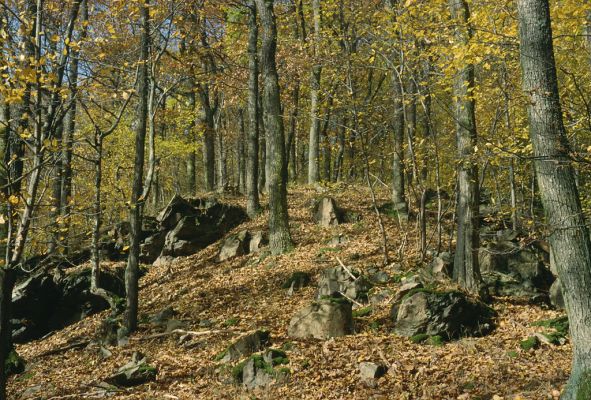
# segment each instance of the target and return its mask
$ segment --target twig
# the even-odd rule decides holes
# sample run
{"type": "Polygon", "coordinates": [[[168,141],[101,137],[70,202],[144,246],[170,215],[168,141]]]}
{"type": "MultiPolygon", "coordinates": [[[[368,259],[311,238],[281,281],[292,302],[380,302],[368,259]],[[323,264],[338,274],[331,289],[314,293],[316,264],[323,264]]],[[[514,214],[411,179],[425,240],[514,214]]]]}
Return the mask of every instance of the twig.
{"type": "Polygon", "coordinates": [[[364,305],[351,298],[342,292],[339,291],[338,293],[348,300],[352,302],[361,307],[364,305]]]}
{"type": "Polygon", "coordinates": [[[235,331],[229,330],[220,330],[198,331],[189,331],[181,329],[175,329],[171,331],[155,334],[144,337],[137,337],[131,339],[138,340],[146,340],[163,337],[169,336],[175,334],[187,335],[196,336],[204,336],[212,334],[225,333],[231,332],[235,333],[235,331]]]}
{"type": "Polygon", "coordinates": [[[37,355],[35,358],[40,358],[45,357],[51,355],[59,354],[67,351],[71,349],[75,349],[87,346],[89,343],[90,345],[90,340],[84,340],[86,341],[77,342],[58,348],[46,351],[37,355]]]}
{"type": "Polygon", "coordinates": [[[352,279],[356,281],[359,278],[355,276],[354,276],[350,270],[349,270],[338,256],[335,256],[337,261],[338,261],[342,268],[349,274],[352,279]]]}

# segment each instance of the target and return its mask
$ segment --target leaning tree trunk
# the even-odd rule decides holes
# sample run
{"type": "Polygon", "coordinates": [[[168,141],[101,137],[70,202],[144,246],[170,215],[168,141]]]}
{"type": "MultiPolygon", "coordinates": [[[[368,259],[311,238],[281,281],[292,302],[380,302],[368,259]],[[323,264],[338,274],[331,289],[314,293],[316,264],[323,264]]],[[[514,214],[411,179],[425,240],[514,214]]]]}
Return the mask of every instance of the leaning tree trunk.
{"type": "Polygon", "coordinates": [[[142,205],[144,201],[142,197],[143,189],[143,175],[148,114],[148,71],[149,49],[149,0],[144,0],[141,10],[141,14],[140,59],[138,69],[138,87],[137,92],[139,101],[137,112],[137,125],[135,135],[135,152],[134,171],[130,204],[130,244],[128,261],[125,273],[126,301],[126,307],[124,315],[124,334],[129,334],[135,331],[137,327],[138,299],[139,263],[142,211],[142,205]]]}
{"type": "MultiPolygon", "coordinates": [[[[453,276],[463,287],[475,293],[479,293],[481,281],[478,259],[479,241],[479,213],[478,170],[476,163],[473,159],[476,142],[475,99],[471,96],[474,85],[474,65],[467,64],[455,75],[454,84],[457,153],[459,161],[458,170],[458,189],[457,218],[458,222],[456,247],[453,276]]],[[[449,5],[453,21],[455,25],[455,40],[458,45],[466,46],[470,42],[472,34],[469,24],[469,9],[465,0],[450,0],[449,5]]]]}
{"type": "Polygon", "coordinates": [[[288,223],[287,190],[286,185],[287,177],[285,161],[284,129],[281,111],[279,81],[275,61],[277,40],[277,31],[273,6],[273,0],[256,0],[257,6],[261,21],[262,33],[262,43],[261,56],[262,74],[264,78],[263,99],[265,129],[267,136],[269,156],[269,180],[268,184],[269,200],[269,240],[270,248],[273,254],[279,254],[288,250],[293,246],[288,223]]]}
{"type": "Polygon", "coordinates": [[[553,48],[549,5],[547,0],[518,0],[518,6],[523,90],[530,99],[527,103],[530,126],[530,135],[534,151],[536,176],[540,190],[540,194],[550,232],[549,241],[563,289],[573,345],[573,359],[571,375],[562,397],[563,400],[582,400],[591,398],[591,312],[591,242],[586,220],[583,214],[573,168],[569,158],[569,149],[562,117],[553,48]]]}
{"type": "Polygon", "coordinates": [[[247,207],[247,213],[251,218],[257,215],[260,209],[258,184],[259,166],[259,116],[258,97],[259,87],[258,76],[259,72],[257,47],[258,39],[258,30],[256,6],[254,0],[251,0],[248,5],[249,11],[249,29],[248,52],[249,63],[248,96],[247,109],[248,119],[246,175],[247,207]]]}
{"type": "Polygon", "coordinates": [[[320,0],[313,0],[312,2],[314,25],[314,38],[313,55],[315,59],[312,69],[310,84],[310,121],[308,165],[308,184],[313,184],[319,182],[319,154],[320,132],[319,107],[319,101],[321,74],[321,66],[318,59],[319,55],[320,26],[321,22],[320,5],[320,0]]]}

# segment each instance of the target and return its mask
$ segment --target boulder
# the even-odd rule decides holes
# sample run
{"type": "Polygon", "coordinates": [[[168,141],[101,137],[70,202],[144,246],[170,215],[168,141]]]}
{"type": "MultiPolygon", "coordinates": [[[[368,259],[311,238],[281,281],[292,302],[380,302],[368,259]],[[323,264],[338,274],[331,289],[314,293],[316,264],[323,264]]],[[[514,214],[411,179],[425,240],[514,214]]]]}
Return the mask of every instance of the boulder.
{"type": "MultiPolygon", "coordinates": [[[[87,268],[71,273],[65,273],[59,269],[38,271],[26,280],[15,286],[12,296],[13,339],[15,343],[22,343],[39,338],[54,330],[61,329],[86,317],[109,308],[109,304],[102,298],[90,293],[91,268],[87,268]]],[[[120,268],[117,272],[102,271],[100,278],[100,286],[119,296],[123,297],[125,293],[124,283],[122,278],[124,269],[120,268]]]]}
{"type": "Polygon", "coordinates": [[[270,339],[270,335],[268,331],[255,330],[240,337],[218,356],[219,361],[226,363],[239,360],[263,349],[269,344],[270,339]]]}
{"type": "Polygon", "coordinates": [[[387,367],[382,364],[371,362],[361,362],[359,365],[360,378],[364,381],[372,381],[381,377],[384,376],[387,371],[387,367]]]}
{"type": "Polygon", "coordinates": [[[291,320],[288,329],[288,336],[295,338],[309,338],[324,339],[343,336],[353,333],[353,323],[351,303],[341,298],[329,298],[317,301],[297,312],[291,320]]]}
{"type": "Polygon", "coordinates": [[[423,284],[419,281],[416,281],[412,280],[407,282],[406,282],[401,285],[397,293],[396,298],[397,300],[401,300],[404,296],[413,290],[423,288],[423,284]]]}
{"type": "Polygon", "coordinates": [[[216,262],[221,262],[235,257],[244,255],[248,253],[250,249],[249,250],[250,235],[248,231],[244,230],[234,235],[231,235],[225,239],[216,258],[216,262]]]}
{"type": "Polygon", "coordinates": [[[342,211],[338,208],[336,202],[333,198],[329,197],[322,197],[315,202],[313,209],[313,218],[315,222],[322,226],[326,227],[339,225],[339,224],[343,223],[343,215],[342,211]]]}
{"type": "Polygon", "coordinates": [[[190,216],[195,216],[197,212],[193,206],[186,200],[179,195],[175,195],[169,202],[167,206],[159,213],[156,219],[160,226],[161,230],[167,231],[174,229],[179,222],[185,217],[190,216]]]}
{"type": "Polygon", "coordinates": [[[151,264],[155,262],[158,257],[161,253],[165,243],[166,236],[166,232],[160,231],[146,238],[140,246],[140,261],[144,263],[151,264]]]}
{"type": "Polygon", "coordinates": [[[257,253],[261,251],[264,247],[268,245],[268,239],[266,235],[263,231],[257,231],[250,234],[249,249],[248,253],[257,253]]]}
{"type": "Polygon", "coordinates": [[[550,288],[549,293],[551,303],[556,309],[561,310],[565,310],[565,302],[562,293],[562,288],[560,279],[556,279],[550,288]]]}
{"type": "Polygon", "coordinates": [[[394,332],[402,336],[410,337],[420,334],[425,334],[431,336],[440,336],[446,339],[453,339],[463,336],[479,336],[491,330],[493,326],[494,311],[483,303],[469,298],[461,292],[454,291],[450,292],[437,292],[421,290],[414,293],[410,292],[402,300],[399,306],[395,306],[392,311],[395,322],[394,332]]]}
{"type": "Polygon", "coordinates": [[[432,275],[438,278],[448,278],[452,276],[453,272],[453,260],[451,254],[446,252],[444,252],[434,257],[430,265],[432,275]]]}
{"type": "Polygon", "coordinates": [[[142,354],[138,352],[134,352],[130,362],[118,369],[117,373],[106,379],[106,382],[121,387],[130,387],[140,385],[147,382],[155,380],[157,373],[157,369],[147,363],[146,357],[142,354]]]}
{"type": "Polygon", "coordinates": [[[357,272],[349,270],[351,273],[341,266],[326,269],[321,272],[318,282],[318,286],[317,299],[321,299],[324,297],[337,297],[344,295],[349,298],[360,301],[367,301],[367,294],[372,285],[371,283],[357,272]]]}
{"type": "Polygon", "coordinates": [[[283,283],[282,288],[285,289],[294,289],[298,290],[309,285],[311,280],[311,277],[309,273],[301,271],[297,271],[292,273],[292,275],[283,283]]]}
{"type": "Polygon", "coordinates": [[[384,288],[374,292],[369,295],[369,303],[373,305],[377,305],[385,303],[390,300],[393,296],[394,295],[393,291],[387,288],[384,288]]]}
{"type": "Polygon", "coordinates": [[[248,359],[234,367],[233,371],[233,375],[235,382],[241,383],[245,388],[250,390],[261,387],[266,387],[276,382],[284,380],[289,374],[288,368],[277,368],[289,362],[285,353],[279,350],[270,349],[262,354],[255,354],[249,357],[248,359]]]}

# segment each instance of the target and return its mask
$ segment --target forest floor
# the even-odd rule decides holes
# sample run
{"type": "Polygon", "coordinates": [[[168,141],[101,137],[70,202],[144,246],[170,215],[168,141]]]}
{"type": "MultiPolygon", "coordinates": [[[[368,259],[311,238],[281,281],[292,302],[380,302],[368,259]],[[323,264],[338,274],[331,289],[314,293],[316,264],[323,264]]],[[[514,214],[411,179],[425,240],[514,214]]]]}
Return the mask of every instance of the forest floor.
{"type": "MultiPolygon", "coordinates": [[[[113,355],[103,360],[96,347],[73,349],[53,355],[45,353],[77,341],[95,338],[106,312],[95,315],[41,340],[18,346],[17,350],[28,362],[28,371],[9,380],[9,398],[63,399],[100,398],[103,394],[99,384],[128,361],[134,351],[141,351],[158,370],[156,381],[110,394],[115,399],[453,399],[556,399],[569,374],[572,350],[569,342],[561,346],[543,345],[535,350],[523,351],[518,344],[538,330],[532,322],[559,316],[558,312],[501,298],[495,299],[493,306],[498,313],[497,328],[486,337],[461,339],[439,347],[413,343],[408,339],[394,335],[389,317],[390,304],[374,307],[372,314],[355,320],[356,334],[328,340],[293,340],[287,336],[287,325],[296,311],[310,304],[315,295],[315,282],[289,297],[282,285],[294,271],[308,271],[315,279],[322,269],[338,265],[336,255],[348,265],[362,270],[382,264],[380,232],[368,191],[364,188],[348,186],[328,191],[342,208],[361,213],[362,220],[325,229],[312,223],[309,203],[317,193],[313,188],[289,188],[290,225],[296,248],[288,254],[260,259],[259,255],[247,255],[221,263],[213,262],[219,242],[192,256],[177,259],[171,264],[150,268],[140,282],[140,327],[127,346],[109,348],[113,355]],[[228,384],[220,375],[215,357],[242,333],[259,328],[269,329],[274,348],[290,343],[288,354],[291,373],[288,383],[248,392],[237,385],[228,384]],[[198,343],[189,350],[178,344],[178,335],[151,338],[159,330],[144,317],[154,314],[171,305],[179,313],[175,318],[187,321],[189,331],[220,330],[224,332],[197,337],[198,343]],[[372,387],[362,383],[357,366],[362,361],[387,362],[390,366],[389,372],[372,387]],[[326,244],[337,234],[345,234],[350,240],[337,251],[326,244]],[[208,319],[213,325],[204,329],[198,324],[208,319]]],[[[420,268],[416,251],[417,237],[414,221],[402,230],[397,219],[384,216],[392,264],[383,270],[393,275],[420,268]]],[[[266,214],[233,230],[266,229],[266,214]]],[[[388,191],[378,192],[378,203],[386,203],[388,191]]],[[[225,199],[243,205],[242,199],[225,199]]],[[[400,283],[390,283],[389,287],[395,290],[400,283]]]]}

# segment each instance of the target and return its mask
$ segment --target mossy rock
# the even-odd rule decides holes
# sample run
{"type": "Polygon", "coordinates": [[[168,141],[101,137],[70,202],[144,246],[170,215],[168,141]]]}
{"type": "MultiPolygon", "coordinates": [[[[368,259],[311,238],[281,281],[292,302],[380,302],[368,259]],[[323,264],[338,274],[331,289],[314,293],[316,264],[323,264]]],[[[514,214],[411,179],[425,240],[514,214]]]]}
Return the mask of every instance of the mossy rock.
{"type": "Polygon", "coordinates": [[[25,371],[25,362],[23,358],[19,355],[15,349],[12,349],[5,360],[5,364],[4,369],[7,376],[20,374],[25,371]]]}
{"type": "Polygon", "coordinates": [[[412,341],[410,342],[417,344],[422,343],[438,347],[444,345],[444,339],[439,335],[433,335],[433,336],[426,334],[418,334],[408,338],[412,341]]]}
{"type": "Polygon", "coordinates": [[[539,326],[553,329],[562,334],[567,335],[569,331],[569,322],[567,316],[563,316],[553,319],[543,320],[532,323],[532,326],[539,326]]]}
{"type": "Polygon", "coordinates": [[[522,350],[528,351],[532,349],[536,349],[539,347],[540,343],[539,339],[536,336],[532,336],[527,339],[522,341],[520,341],[520,346],[522,350]]]}
{"type": "Polygon", "coordinates": [[[352,316],[355,318],[359,318],[366,317],[372,314],[373,310],[372,307],[362,307],[364,308],[359,308],[352,311],[352,316]]]}

